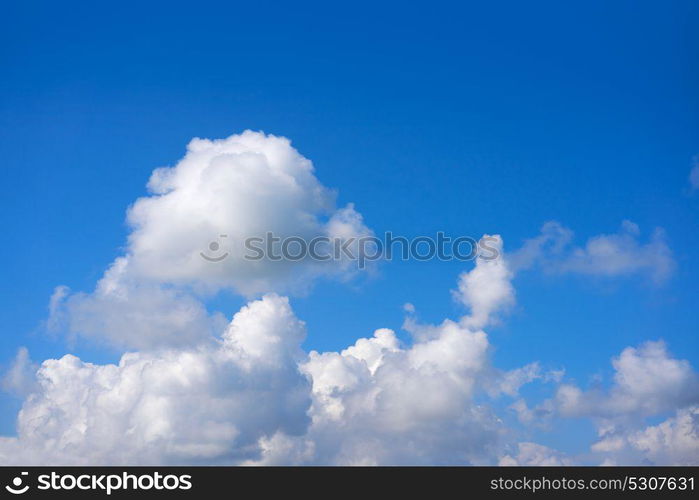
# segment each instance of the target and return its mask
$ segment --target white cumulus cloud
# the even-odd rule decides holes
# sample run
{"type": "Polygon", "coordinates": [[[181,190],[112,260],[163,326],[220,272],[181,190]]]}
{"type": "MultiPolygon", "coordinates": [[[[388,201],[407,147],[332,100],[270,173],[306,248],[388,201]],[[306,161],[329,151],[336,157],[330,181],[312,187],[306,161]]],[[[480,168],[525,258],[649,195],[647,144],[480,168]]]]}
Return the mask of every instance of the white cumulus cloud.
{"type": "MultiPolygon", "coordinates": [[[[0,456],[7,463],[292,463],[377,464],[492,463],[497,461],[506,429],[488,403],[488,392],[516,394],[519,386],[538,377],[538,364],[503,373],[491,366],[489,336],[481,329],[470,326],[470,316],[433,325],[411,324],[414,341],[405,346],[391,329],[382,328],[339,352],[305,353],[299,348],[305,334],[304,324],[295,317],[286,298],[269,294],[238,311],[220,337],[187,345],[126,353],[117,365],[94,365],[70,355],[43,363],[36,374],[37,383],[25,401],[18,419],[18,437],[4,439],[0,445],[0,456]]],[[[472,271],[482,283],[509,279],[501,266],[478,263],[472,271]]],[[[119,286],[106,282],[97,287],[119,297],[121,293],[119,286]]]]}
{"type": "Polygon", "coordinates": [[[484,239],[488,239],[491,248],[497,251],[499,257],[491,259],[487,259],[480,256],[476,259],[476,265],[474,269],[459,276],[458,289],[452,295],[459,301],[471,309],[471,315],[464,320],[470,325],[477,328],[484,326],[493,319],[493,314],[514,304],[515,295],[511,280],[513,276],[503,256],[503,244],[500,235],[493,236],[485,235],[484,239]]]}
{"type": "Polygon", "coordinates": [[[433,338],[416,342],[409,347],[400,347],[393,332],[379,329],[371,339],[361,339],[353,346],[341,352],[311,353],[307,362],[302,365],[303,371],[309,374],[313,382],[312,424],[309,434],[315,442],[317,457],[323,463],[384,464],[411,463],[415,464],[458,463],[475,463],[486,460],[497,443],[500,430],[498,420],[487,407],[477,404],[474,398],[482,388],[481,380],[489,371],[487,335],[481,331],[471,331],[455,322],[448,320],[434,329],[433,338]]]}
{"type": "Polygon", "coordinates": [[[672,357],[663,341],[643,343],[640,347],[629,347],[623,350],[620,355],[611,361],[615,371],[613,385],[607,390],[600,388],[585,390],[571,384],[562,384],[558,389],[556,400],[560,412],[567,416],[578,416],[611,417],[635,415],[642,416],[654,415],[699,402],[699,377],[688,361],[672,357]]]}
{"type": "Polygon", "coordinates": [[[128,222],[132,229],[128,242],[128,256],[134,274],[163,283],[188,284],[206,289],[230,288],[247,295],[280,290],[305,284],[317,274],[343,272],[342,266],[304,260],[300,262],[245,259],[253,253],[245,248],[244,241],[252,237],[265,238],[269,231],[279,238],[300,237],[307,241],[317,236],[348,238],[370,234],[352,205],[339,210],[335,207],[335,193],[321,184],[315,176],[312,163],[292,147],[288,139],[251,131],[219,140],[195,139],[189,143],[186,156],[174,166],[155,169],[148,184],[151,195],[137,200],[128,211],[128,222]],[[214,259],[228,253],[226,258],[215,264],[201,257],[202,253],[214,259]],[[220,246],[213,252],[208,246],[213,241],[220,246]]]}
{"type": "Polygon", "coordinates": [[[118,365],[97,365],[85,362],[72,355],[43,362],[36,375],[38,385],[26,399],[18,418],[18,437],[0,440],[0,459],[3,463],[42,464],[198,463],[235,463],[260,456],[259,439],[279,432],[288,435],[304,434],[309,421],[306,413],[310,405],[310,383],[297,367],[303,355],[300,347],[306,328],[293,314],[286,298],[269,295],[243,308],[233,319],[221,338],[216,343],[195,348],[124,354],[118,365]]]}
{"type": "MultiPolygon", "coordinates": [[[[197,297],[225,289],[248,296],[266,292],[303,291],[319,276],[349,277],[357,272],[357,263],[343,256],[322,261],[305,258],[300,260],[274,259],[269,255],[260,260],[251,260],[257,253],[246,247],[245,239],[256,237],[269,241],[268,233],[278,239],[296,237],[308,242],[317,237],[331,238],[343,242],[372,234],[352,205],[337,209],[335,205],[335,193],[321,184],[315,176],[312,163],[293,148],[287,138],[247,131],[221,140],[193,139],[188,146],[186,155],[175,166],[155,169],[148,184],[150,195],[139,199],[129,208],[127,220],[131,229],[125,254],[113,261],[92,293],[70,293],[67,287],[58,287],[51,301],[48,325],[55,330],[65,329],[72,337],[84,337],[130,350],[190,345],[219,333],[221,322],[219,315],[210,315],[197,297]]],[[[362,247],[355,241],[349,248],[356,256],[362,247]]],[[[267,250],[266,243],[256,242],[255,247],[267,250]]],[[[273,246],[275,253],[280,251],[278,240],[273,246]]]]}

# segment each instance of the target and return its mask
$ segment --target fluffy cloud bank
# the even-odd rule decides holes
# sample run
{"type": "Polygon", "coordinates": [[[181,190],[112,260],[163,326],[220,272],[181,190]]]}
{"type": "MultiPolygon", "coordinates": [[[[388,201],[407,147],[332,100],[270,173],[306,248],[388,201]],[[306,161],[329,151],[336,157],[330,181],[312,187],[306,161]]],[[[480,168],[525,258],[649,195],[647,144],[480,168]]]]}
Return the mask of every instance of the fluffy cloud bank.
{"type": "Polygon", "coordinates": [[[304,325],[293,315],[286,298],[268,294],[263,299],[251,303],[236,314],[219,340],[193,348],[124,354],[118,365],[96,365],[84,362],[72,355],[44,362],[36,374],[36,388],[28,396],[18,418],[18,438],[4,438],[0,445],[0,459],[3,463],[90,464],[141,463],[236,463],[256,457],[260,438],[278,433],[293,435],[304,433],[308,424],[307,409],[310,404],[310,383],[297,367],[303,356],[300,345],[305,335],[304,325]]]}
{"type": "MultiPolygon", "coordinates": [[[[469,326],[474,315],[484,322],[502,305],[501,296],[487,288],[471,290],[472,316],[434,326],[412,325],[416,340],[409,346],[403,346],[392,330],[380,329],[341,352],[305,353],[299,347],[305,336],[305,325],[295,317],[286,298],[271,294],[249,304],[235,315],[220,338],[188,347],[125,354],[118,365],[93,365],[70,355],[41,364],[18,419],[18,438],[5,438],[0,444],[0,456],[5,463],[423,463],[480,463],[497,461],[503,425],[488,405],[476,401],[485,388],[503,385],[501,391],[516,395],[518,387],[531,378],[495,371],[489,361],[490,346],[486,332],[469,326]]],[[[502,280],[504,265],[479,262],[472,272],[481,280],[502,280]]],[[[28,365],[25,352],[18,359],[17,367],[28,365]]]]}
{"type": "MultiPolygon", "coordinates": [[[[491,346],[485,331],[469,327],[470,316],[436,325],[409,324],[415,340],[405,346],[390,329],[380,329],[339,352],[303,352],[301,348],[306,326],[295,317],[286,298],[271,294],[244,307],[233,318],[220,338],[196,347],[124,354],[118,365],[93,365],[70,355],[43,363],[34,377],[26,351],[21,352],[7,380],[26,389],[25,402],[18,418],[18,437],[0,439],[0,461],[9,464],[211,463],[218,464],[449,464],[560,465],[575,463],[577,459],[533,442],[513,442],[513,430],[506,427],[492,403],[502,394],[519,399],[519,387],[539,378],[559,379],[560,373],[542,374],[537,363],[507,372],[498,371],[490,362],[491,346]]],[[[660,341],[625,349],[613,362],[616,372],[611,388],[583,390],[571,384],[561,384],[546,409],[563,417],[592,417],[596,423],[600,438],[590,449],[604,463],[695,464],[699,455],[699,420],[697,375],[686,361],[672,358],[660,341]],[[644,426],[644,418],[670,411],[675,414],[658,425],[644,426]]],[[[536,410],[528,410],[536,422],[536,410]]]]}
{"type": "MultiPolygon", "coordinates": [[[[469,314],[437,325],[421,325],[411,314],[405,325],[414,339],[408,344],[401,342],[393,330],[383,328],[339,352],[302,352],[305,326],[293,313],[286,298],[270,294],[243,307],[223,330],[222,336],[190,346],[124,354],[118,365],[93,365],[70,355],[43,363],[34,378],[26,351],[21,351],[8,379],[15,386],[25,388],[25,402],[18,418],[18,437],[0,440],[0,458],[4,463],[99,464],[121,463],[310,464],[452,464],[553,465],[574,463],[574,458],[533,442],[513,442],[513,430],[506,427],[493,404],[502,395],[515,399],[537,421],[536,410],[527,410],[518,392],[521,386],[538,379],[559,382],[561,372],[543,373],[537,362],[503,373],[491,364],[489,335],[476,325],[488,324],[513,302],[507,262],[478,260],[473,270],[458,277],[460,285],[481,281],[492,285],[468,289],[469,314]]],[[[591,449],[609,463],[639,463],[653,459],[664,463],[695,463],[697,458],[696,419],[697,375],[686,361],[672,358],[662,342],[625,349],[613,362],[616,371],[612,388],[583,390],[571,384],[561,384],[547,410],[564,416],[588,416],[597,420],[601,438],[591,449]],[[681,408],[675,416],[656,426],[634,427],[628,420],[681,408]]]]}
{"type": "Polygon", "coordinates": [[[342,352],[311,353],[303,368],[313,382],[313,424],[309,436],[314,440],[321,463],[397,464],[402,463],[477,463],[495,455],[500,426],[496,417],[487,406],[475,404],[474,397],[480,392],[479,383],[489,372],[487,335],[481,331],[472,331],[452,321],[447,321],[432,330],[432,338],[402,349],[391,330],[378,330],[372,338],[362,339],[342,352]]]}
{"type": "Polygon", "coordinates": [[[402,342],[392,329],[382,328],[337,352],[302,351],[306,325],[294,315],[288,300],[274,292],[304,289],[320,276],[348,277],[354,272],[348,262],[249,261],[243,257],[242,241],[249,236],[326,236],[347,239],[371,233],[353,207],[336,208],[333,193],[316,179],[311,163],[293,148],[287,139],[250,131],[221,140],[193,139],[184,158],[174,166],[155,170],[149,183],[149,195],[136,201],[127,214],[131,230],[124,254],[110,265],[92,293],[76,293],[59,286],[51,299],[49,327],[67,331],[75,340],[88,339],[130,350],[117,364],[95,365],[71,355],[34,364],[23,349],[2,382],[5,389],[25,399],[17,420],[17,437],[0,438],[0,462],[8,464],[458,464],[549,465],[574,463],[574,458],[521,437],[499,414],[503,406],[514,411],[522,424],[529,427],[554,418],[592,417],[600,434],[591,451],[609,462],[697,463],[699,384],[690,363],[672,357],[661,341],[625,349],[613,362],[615,377],[610,389],[583,389],[562,380],[563,372],[546,371],[536,362],[504,372],[491,364],[492,345],[485,330],[515,304],[514,274],[535,266],[550,272],[611,276],[646,274],[656,281],[666,280],[674,263],[661,231],[642,244],[638,227],[627,221],[618,234],[593,236],[584,247],[573,247],[571,231],[553,222],[517,251],[506,255],[500,236],[487,236],[500,255],[496,260],[477,259],[473,268],[460,275],[452,297],[468,310],[462,317],[427,326],[418,321],[412,306],[403,326],[412,339],[402,342]],[[224,289],[256,297],[231,318],[208,311],[201,298],[224,289]],[[519,388],[536,381],[558,384],[554,397],[530,409],[519,388]],[[647,426],[646,417],[668,416],[661,424],[647,426]],[[201,256],[208,251],[210,257],[228,256],[215,263],[201,256]]]}
{"type": "Polygon", "coordinates": [[[175,166],[156,169],[148,182],[149,196],[137,199],[128,211],[127,220],[131,229],[125,254],[114,261],[92,293],[71,293],[66,287],[59,287],[52,302],[50,324],[57,329],[66,329],[73,337],[83,337],[128,349],[138,349],[190,344],[220,332],[221,322],[219,315],[210,316],[197,297],[226,289],[248,296],[262,293],[305,290],[320,276],[347,278],[357,271],[356,264],[345,259],[317,260],[251,260],[244,240],[254,237],[264,238],[271,232],[276,238],[301,237],[307,242],[316,237],[328,237],[341,242],[372,234],[352,205],[336,209],[334,192],[321,184],[315,176],[312,163],[292,147],[288,139],[251,131],[219,140],[195,139],[188,144],[186,155],[175,166]]]}

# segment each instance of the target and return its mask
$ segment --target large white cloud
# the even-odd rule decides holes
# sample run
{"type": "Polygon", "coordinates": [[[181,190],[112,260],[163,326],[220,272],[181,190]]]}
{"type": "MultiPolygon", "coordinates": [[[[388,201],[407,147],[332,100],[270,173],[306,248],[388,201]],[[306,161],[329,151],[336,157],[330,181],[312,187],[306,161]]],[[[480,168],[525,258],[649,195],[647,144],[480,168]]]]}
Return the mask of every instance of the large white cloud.
{"type": "MultiPolygon", "coordinates": [[[[497,462],[509,433],[489,402],[502,394],[517,396],[520,386],[542,376],[537,363],[503,373],[490,363],[491,346],[486,333],[475,325],[486,324],[504,307],[512,304],[513,296],[507,264],[501,256],[498,260],[479,259],[474,269],[459,276],[460,291],[455,294],[471,311],[457,322],[448,319],[437,325],[423,325],[410,316],[404,326],[413,335],[410,345],[402,344],[391,329],[378,329],[371,338],[361,338],[353,345],[339,352],[311,352],[306,362],[300,366],[313,382],[312,423],[306,436],[296,439],[279,436],[264,441],[264,463],[385,464],[477,464],[497,462]]],[[[502,240],[497,236],[498,249],[502,251],[502,240]]]]}
{"type": "Polygon", "coordinates": [[[18,417],[18,437],[0,441],[0,459],[3,463],[86,464],[158,463],[234,463],[259,457],[261,451],[258,445],[259,438],[280,432],[286,435],[304,434],[308,423],[307,411],[310,405],[310,383],[297,367],[303,356],[300,346],[305,334],[305,326],[293,315],[286,298],[268,294],[262,299],[251,303],[238,312],[218,342],[193,348],[124,354],[118,365],[97,365],[84,362],[72,355],[43,362],[36,376],[36,388],[27,398],[18,417]]]}
{"type": "Polygon", "coordinates": [[[475,403],[474,398],[482,388],[480,381],[489,371],[487,335],[481,331],[471,331],[449,320],[433,330],[434,337],[402,349],[391,330],[378,330],[371,339],[361,339],[353,346],[341,352],[312,353],[302,368],[313,380],[312,428],[309,434],[316,444],[318,456],[323,463],[472,463],[486,460],[489,453],[494,454],[500,428],[497,419],[487,407],[475,403]]]}
{"type": "MultiPolygon", "coordinates": [[[[315,176],[312,163],[297,152],[286,138],[248,131],[221,140],[194,139],[189,143],[186,156],[173,167],[155,169],[148,184],[150,195],[139,199],[128,210],[128,222],[131,229],[125,254],[111,264],[93,292],[71,294],[66,287],[59,287],[51,303],[50,325],[55,329],[64,329],[73,337],[81,336],[121,348],[138,349],[190,345],[219,333],[222,324],[218,315],[211,316],[197,297],[226,288],[250,297],[264,292],[303,291],[319,276],[349,277],[358,271],[358,263],[341,253],[336,256],[328,245],[315,247],[318,252],[331,252],[331,260],[317,260],[307,257],[299,260],[275,259],[266,254],[261,260],[250,260],[258,253],[246,247],[246,238],[263,238],[254,247],[267,249],[268,233],[279,239],[297,237],[309,242],[318,236],[341,242],[352,242],[348,249],[357,257],[363,246],[354,239],[372,234],[352,205],[336,209],[335,193],[321,184],[315,176]]],[[[272,247],[279,253],[281,244],[278,240],[272,247]]],[[[295,254],[299,249],[292,245],[288,250],[295,254]]]]}
{"type": "Polygon", "coordinates": [[[128,221],[132,229],[127,246],[133,274],[160,282],[194,285],[206,289],[230,288],[247,295],[305,285],[316,274],[341,272],[346,268],[333,260],[323,264],[306,259],[300,262],[246,259],[245,239],[253,237],[265,238],[269,231],[277,237],[302,237],[306,242],[317,236],[349,238],[370,234],[359,214],[350,206],[340,210],[335,208],[335,193],[321,184],[315,176],[312,163],[293,148],[288,139],[251,131],[219,140],[195,139],[189,143],[185,157],[173,167],[156,169],[147,185],[152,195],[137,200],[129,210],[128,221]],[[201,253],[216,258],[228,253],[227,258],[215,263],[202,258],[201,253]],[[216,240],[220,248],[213,252],[208,245],[216,240]]]}

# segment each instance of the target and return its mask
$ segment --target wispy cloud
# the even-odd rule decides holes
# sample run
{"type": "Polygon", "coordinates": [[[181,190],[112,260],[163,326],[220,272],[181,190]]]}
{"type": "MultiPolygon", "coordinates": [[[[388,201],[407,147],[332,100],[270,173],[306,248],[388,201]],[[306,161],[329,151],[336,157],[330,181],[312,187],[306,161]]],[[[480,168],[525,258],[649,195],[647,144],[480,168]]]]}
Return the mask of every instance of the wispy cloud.
{"type": "Polygon", "coordinates": [[[618,233],[602,234],[590,237],[582,248],[573,244],[573,232],[559,223],[553,221],[544,224],[539,235],[526,241],[520,248],[508,256],[514,270],[519,271],[535,267],[552,274],[576,274],[611,278],[637,275],[646,277],[656,284],[664,283],[672,274],[675,268],[675,262],[664,232],[661,228],[656,228],[646,243],[642,242],[640,228],[632,221],[623,221],[618,233]]]}

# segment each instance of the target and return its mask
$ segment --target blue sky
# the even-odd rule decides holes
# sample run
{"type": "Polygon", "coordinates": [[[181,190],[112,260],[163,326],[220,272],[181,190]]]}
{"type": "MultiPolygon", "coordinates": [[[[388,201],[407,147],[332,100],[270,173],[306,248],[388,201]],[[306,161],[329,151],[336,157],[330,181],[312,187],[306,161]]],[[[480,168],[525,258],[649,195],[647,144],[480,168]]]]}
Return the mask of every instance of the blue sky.
{"type": "MultiPolygon", "coordinates": [[[[542,224],[553,219],[572,229],[578,246],[594,235],[616,233],[624,219],[637,223],[645,242],[656,227],[663,227],[677,267],[671,278],[658,286],[641,274],[615,278],[523,272],[514,279],[518,305],[489,332],[497,366],[509,370],[538,359],[546,368],[566,368],[566,377],[585,387],[596,375],[610,381],[610,359],[626,347],[663,338],[673,354],[699,367],[699,234],[697,224],[699,196],[690,192],[688,176],[699,147],[699,8],[694,1],[663,2],[501,3],[491,6],[459,2],[411,6],[404,3],[201,4],[123,2],[116,6],[42,2],[8,2],[1,24],[0,137],[3,246],[0,360],[7,367],[23,345],[37,361],[72,352],[88,362],[114,362],[122,351],[45,332],[49,296],[57,285],[90,292],[108,264],[123,252],[128,230],[124,222],[126,208],[144,193],[152,169],[177,163],[192,137],[220,138],[249,129],[288,137],[300,153],[313,161],[319,181],[338,190],[339,206],[352,201],[373,231],[405,234],[503,235],[506,251],[537,235],[542,224]]],[[[471,264],[435,261],[382,263],[376,275],[349,282],[319,281],[307,295],[291,298],[296,315],[308,324],[307,349],[339,350],[383,326],[400,332],[406,301],[415,305],[421,320],[432,324],[465,312],[450,296],[458,275],[471,264]]],[[[595,431],[587,422],[577,436],[564,430],[536,433],[539,442],[574,454],[583,451],[595,431]]],[[[19,399],[0,396],[0,431],[12,434],[19,399]]],[[[222,292],[208,303],[230,317],[245,301],[234,293],[222,292]]],[[[546,397],[532,389],[532,399],[546,397]]]]}

